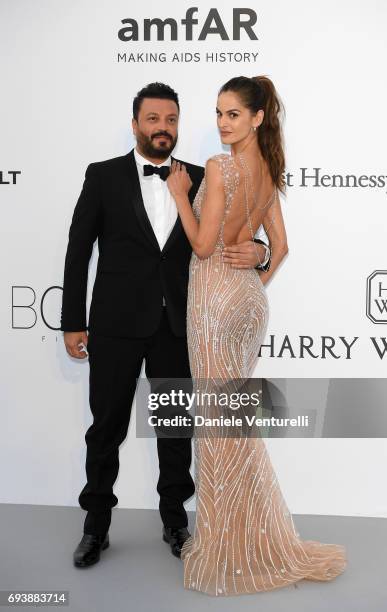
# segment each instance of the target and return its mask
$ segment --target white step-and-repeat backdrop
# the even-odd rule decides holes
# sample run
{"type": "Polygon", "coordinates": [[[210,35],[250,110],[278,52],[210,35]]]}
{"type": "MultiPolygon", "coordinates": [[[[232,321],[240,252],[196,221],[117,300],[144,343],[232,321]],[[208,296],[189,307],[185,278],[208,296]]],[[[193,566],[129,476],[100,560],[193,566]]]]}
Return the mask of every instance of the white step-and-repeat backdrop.
{"type": "MultiPolygon", "coordinates": [[[[384,379],[387,372],[387,203],[386,126],[387,88],[385,74],[387,4],[377,0],[313,3],[304,1],[250,2],[235,0],[218,3],[177,1],[132,3],[127,1],[57,0],[2,0],[0,5],[1,109],[0,167],[1,235],[0,323],[1,331],[1,502],[78,506],[77,497],[84,484],[85,432],[91,421],[88,400],[88,362],[68,357],[59,325],[64,260],[70,222],[88,163],[128,153],[134,144],[131,126],[131,99],[147,82],[166,82],[179,92],[181,111],[177,157],[203,165],[208,157],[222,150],[216,127],[215,105],[218,88],[232,76],[265,74],[272,79],[286,108],[285,130],[288,194],[282,201],[290,252],[267,288],[271,311],[266,341],[254,375],[269,378],[320,378],[326,381],[345,378],[348,392],[362,378],[384,379]]],[[[280,483],[292,512],[387,517],[386,446],[385,438],[268,440],[280,483]]],[[[120,451],[121,467],[115,490],[121,507],[158,508],[156,439],[136,439],[134,409],[128,436],[120,451]]],[[[383,404],[376,379],[364,400],[363,411],[367,418],[378,418],[372,403],[383,404]]],[[[99,252],[95,245],[89,276],[89,301],[99,252]]]]}

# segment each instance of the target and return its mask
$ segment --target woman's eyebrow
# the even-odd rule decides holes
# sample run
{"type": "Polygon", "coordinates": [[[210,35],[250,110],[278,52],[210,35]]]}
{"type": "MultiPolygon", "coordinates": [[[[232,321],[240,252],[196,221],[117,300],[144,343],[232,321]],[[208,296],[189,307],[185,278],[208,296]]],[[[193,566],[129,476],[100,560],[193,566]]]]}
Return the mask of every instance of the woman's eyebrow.
{"type": "MultiPolygon", "coordinates": [[[[236,112],[234,111],[240,112],[240,109],[229,109],[226,111],[224,112],[236,112]]],[[[216,111],[221,112],[220,109],[219,110],[216,106],[216,111]]]]}

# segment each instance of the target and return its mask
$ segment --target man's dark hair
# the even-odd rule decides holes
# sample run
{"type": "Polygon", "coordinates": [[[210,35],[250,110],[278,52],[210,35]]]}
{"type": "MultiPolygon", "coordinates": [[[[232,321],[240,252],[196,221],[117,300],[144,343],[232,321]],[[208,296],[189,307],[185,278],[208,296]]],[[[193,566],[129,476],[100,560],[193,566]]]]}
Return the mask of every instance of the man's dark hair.
{"type": "Polygon", "coordinates": [[[142,101],[145,98],[150,98],[167,99],[171,100],[175,102],[179,110],[180,110],[177,93],[169,86],[165,84],[159,82],[155,82],[149,84],[145,87],[140,90],[137,94],[133,101],[133,116],[136,121],[138,120],[138,116],[142,101]]]}

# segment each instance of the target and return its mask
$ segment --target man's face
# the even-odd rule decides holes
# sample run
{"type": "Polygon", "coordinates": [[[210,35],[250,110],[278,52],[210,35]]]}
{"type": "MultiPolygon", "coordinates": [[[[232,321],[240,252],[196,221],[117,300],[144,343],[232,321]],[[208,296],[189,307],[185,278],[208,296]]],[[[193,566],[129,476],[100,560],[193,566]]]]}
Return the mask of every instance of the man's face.
{"type": "Polygon", "coordinates": [[[138,120],[133,119],[132,124],[133,130],[137,140],[138,149],[147,157],[158,159],[167,159],[176,145],[178,134],[178,122],[179,114],[177,105],[173,100],[153,98],[143,98],[138,115],[138,120]]]}

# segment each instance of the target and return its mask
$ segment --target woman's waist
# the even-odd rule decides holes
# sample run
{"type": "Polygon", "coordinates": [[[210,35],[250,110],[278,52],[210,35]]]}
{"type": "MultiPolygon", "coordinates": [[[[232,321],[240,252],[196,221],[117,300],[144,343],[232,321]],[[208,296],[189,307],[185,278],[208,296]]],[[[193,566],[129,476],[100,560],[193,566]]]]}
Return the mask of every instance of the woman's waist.
{"type": "Polygon", "coordinates": [[[222,245],[217,243],[214,248],[213,252],[208,256],[204,258],[200,258],[195,252],[196,251],[192,251],[191,262],[192,260],[196,261],[203,262],[213,259],[211,258],[222,258],[222,255],[224,246],[222,245]]]}
{"type": "Polygon", "coordinates": [[[199,258],[193,251],[190,263],[190,273],[200,270],[202,276],[205,275],[217,275],[221,274],[223,276],[244,278],[246,282],[252,282],[258,285],[263,285],[256,268],[235,267],[228,261],[224,261],[223,252],[223,247],[218,244],[213,253],[209,256],[205,258],[199,258]]]}
{"type": "MultiPolygon", "coordinates": [[[[193,250],[192,252],[191,259],[191,263],[206,264],[216,261],[216,263],[223,262],[223,258],[224,246],[220,244],[216,244],[212,253],[208,256],[204,258],[200,258],[193,250]]],[[[224,263],[231,269],[237,269],[235,268],[231,268],[229,261],[224,263]]],[[[247,268],[238,268],[241,270],[247,270],[247,268]]],[[[256,273],[255,268],[249,268],[252,270],[256,273]]],[[[228,255],[227,251],[226,252],[228,255]]]]}

